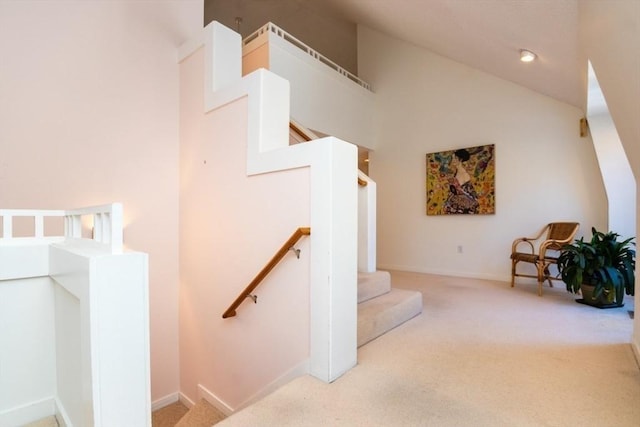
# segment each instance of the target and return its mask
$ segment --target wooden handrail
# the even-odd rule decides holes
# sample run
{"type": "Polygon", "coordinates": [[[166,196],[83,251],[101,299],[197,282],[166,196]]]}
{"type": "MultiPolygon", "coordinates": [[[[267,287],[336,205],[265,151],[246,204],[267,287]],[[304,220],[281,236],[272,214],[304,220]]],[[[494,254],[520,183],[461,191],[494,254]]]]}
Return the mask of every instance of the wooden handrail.
{"type": "Polygon", "coordinates": [[[250,283],[239,295],[235,300],[223,314],[222,317],[225,318],[236,316],[236,310],[246,298],[250,296],[253,291],[295,244],[303,235],[310,235],[310,227],[299,227],[282,246],[269,262],[265,266],[250,283]]]}
{"type": "MultiPolygon", "coordinates": [[[[290,121],[289,125],[290,129],[302,137],[305,141],[306,142],[312,141],[313,137],[309,134],[310,133],[292,121],[290,121]]],[[[363,178],[358,177],[357,181],[359,186],[367,186],[367,181],[362,179],[363,178]]]]}
{"type": "Polygon", "coordinates": [[[297,133],[299,135],[307,142],[311,141],[313,138],[304,130],[300,127],[294,123],[290,121],[289,125],[290,129],[297,133]]]}

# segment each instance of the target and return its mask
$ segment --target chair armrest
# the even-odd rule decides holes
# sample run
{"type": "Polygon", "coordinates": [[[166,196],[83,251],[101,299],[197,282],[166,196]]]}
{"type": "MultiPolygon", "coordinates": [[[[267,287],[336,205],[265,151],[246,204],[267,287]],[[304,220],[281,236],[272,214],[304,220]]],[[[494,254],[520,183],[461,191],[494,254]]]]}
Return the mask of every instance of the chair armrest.
{"type": "Polygon", "coordinates": [[[532,237],[521,237],[514,240],[512,244],[512,254],[516,252],[517,246],[521,243],[528,243],[530,247],[532,254],[536,252],[532,242],[534,242],[541,238],[541,237],[547,230],[550,226],[550,224],[547,224],[540,230],[536,236],[532,237]]]}
{"type": "Polygon", "coordinates": [[[547,250],[553,250],[560,251],[564,245],[568,243],[572,240],[573,236],[569,237],[570,238],[560,240],[558,239],[549,239],[542,242],[540,246],[540,255],[543,259],[547,250]]]}
{"type": "Polygon", "coordinates": [[[511,253],[513,254],[517,252],[517,247],[522,243],[526,243],[529,245],[530,249],[530,253],[532,253],[533,254],[535,250],[532,241],[536,241],[533,239],[525,237],[522,237],[517,239],[512,243],[512,251],[511,253]]]}

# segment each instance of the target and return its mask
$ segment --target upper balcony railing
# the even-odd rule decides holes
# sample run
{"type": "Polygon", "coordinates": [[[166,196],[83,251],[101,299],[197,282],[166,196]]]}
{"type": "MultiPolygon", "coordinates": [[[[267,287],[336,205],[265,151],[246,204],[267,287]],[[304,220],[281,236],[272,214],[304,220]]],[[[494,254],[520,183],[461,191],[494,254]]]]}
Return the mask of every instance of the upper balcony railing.
{"type": "Polygon", "coordinates": [[[92,217],[91,232],[90,239],[105,246],[113,253],[118,253],[122,251],[123,239],[123,210],[120,202],[111,204],[70,210],[41,210],[19,209],[0,209],[1,229],[0,234],[0,242],[18,241],[26,238],[36,239],[59,240],[63,238],[83,238],[83,217],[92,217]],[[64,217],[64,235],[52,235],[45,231],[45,218],[64,217]],[[19,238],[14,235],[14,222],[16,218],[26,218],[32,223],[18,228],[23,232],[19,238]]]}
{"type": "Polygon", "coordinates": [[[270,22],[269,22],[244,39],[243,42],[244,47],[265,33],[271,33],[285,40],[298,48],[319,62],[331,68],[367,90],[371,91],[371,86],[366,82],[316,51],[282,29],[270,22]]]}

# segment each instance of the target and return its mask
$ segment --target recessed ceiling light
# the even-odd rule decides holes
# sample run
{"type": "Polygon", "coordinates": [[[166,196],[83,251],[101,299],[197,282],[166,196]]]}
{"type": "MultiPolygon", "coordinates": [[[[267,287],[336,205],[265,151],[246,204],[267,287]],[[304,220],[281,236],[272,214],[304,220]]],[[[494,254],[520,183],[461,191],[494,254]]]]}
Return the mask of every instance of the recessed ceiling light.
{"type": "Polygon", "coordinates": [[[524,49],[520,49],[520,60],[523,62],[531,62],[536,59],[536,55],[534,52],[524,49]]]}

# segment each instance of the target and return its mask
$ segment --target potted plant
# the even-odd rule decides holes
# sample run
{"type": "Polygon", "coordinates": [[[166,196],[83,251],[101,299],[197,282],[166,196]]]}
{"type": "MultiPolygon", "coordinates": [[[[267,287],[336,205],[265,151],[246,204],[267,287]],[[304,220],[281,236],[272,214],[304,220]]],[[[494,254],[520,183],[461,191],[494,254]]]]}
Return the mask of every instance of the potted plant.
{"type": "Polygon", "coordinates": [[[568,244],[563,247],[557,263],[559,273],[566,285],[567,291],[574,293],[581,291],[583,298],[576,301],[602,308],[623,306],[624,295],[635,295],[635,246],[634,237],[618,242],[620,235],[614,232],[602,233],[592,227],[592,239],[586,243],[582,237],[572,244],[568,244]]]}

